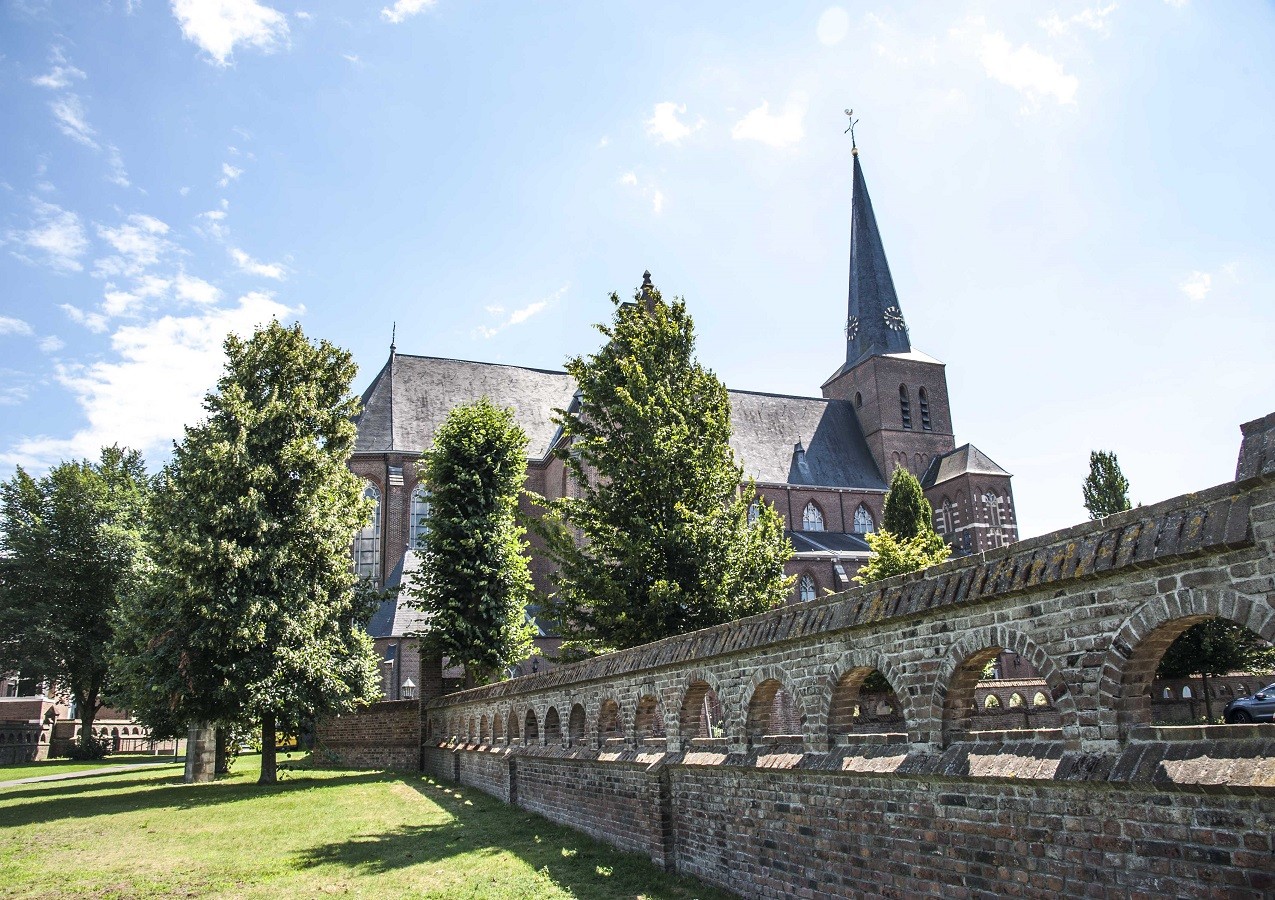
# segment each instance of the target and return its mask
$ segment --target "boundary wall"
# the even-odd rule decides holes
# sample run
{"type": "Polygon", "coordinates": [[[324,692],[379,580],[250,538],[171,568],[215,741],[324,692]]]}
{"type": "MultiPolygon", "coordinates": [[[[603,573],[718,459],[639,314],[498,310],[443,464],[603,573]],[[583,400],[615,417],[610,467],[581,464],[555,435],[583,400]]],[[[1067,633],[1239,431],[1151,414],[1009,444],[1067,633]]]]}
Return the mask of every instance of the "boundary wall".
{"type": "MultiPolygon", "coordinates": [[[[1275,640],[1275,419],[1247,423],[1236,481],[833,596],[529,676],[432,699],[420,705],[422,770],[471,786],[749,897],[1190,896],[1260,897],[1275,894],[1275,726],[1154,727],[1148,690],[1162,652],[1189,626],[1218,615],[1275,640]],[[980,731],[972,697],[985,665],[1004,649],[1024,655],[1046,683],[1057,727],[980,731]],[[902,706],[902,726],[890,734],[857,727],[858,689],[874,669],[884,675],[902,706]],[[721,709],[721,727],[704,727],[710,705],[721,709]],[[777,725],[780,695],[790,710],[777,725]]],[[[319,743],[334,761],[356,761],[376,739],[347,730],[344,747],[330,742],[325,725],[319,743]]],[[[352,720],[377,721],[383,704],[352,720]]]]}

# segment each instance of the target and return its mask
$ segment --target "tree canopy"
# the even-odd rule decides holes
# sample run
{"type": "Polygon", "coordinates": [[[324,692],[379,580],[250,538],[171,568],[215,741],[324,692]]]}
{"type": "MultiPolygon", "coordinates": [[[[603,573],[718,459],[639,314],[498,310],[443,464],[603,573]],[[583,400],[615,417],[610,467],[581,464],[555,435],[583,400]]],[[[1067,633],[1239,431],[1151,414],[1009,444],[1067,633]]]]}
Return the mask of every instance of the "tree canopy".
{"type": "Polygon", "coordinates": [[[1082,486],[1085,506],[1092,521],[1132,508],[1128,497],[1129,483],[1122,473],[1115,452],[1098,450],[1090,453],[1090,470],[1082,486]]]}
{"type": "Polygon", "coordinates": [[[208,418],[187,431],[160,476],[151,509],[149,536],[155,567],[146,589],[123,618],[121,678],[133,707],[144,720],[171,727],[176,722],[261,722],[263,750],[262,783],[274,782],[276,729],[291,729],[324,712],[343,710],[379,694],[377,664],[363,626],[371,612],[360,600],[350,562],[351,539],[368,514],[360,479],[347,468],[355,433],[351,418],[358,408],[349,386],[356,369],[349,353],[325,341],[313,345],[296,325],[286,328],[276,321],[257,330],[249,340],[228,337],[226,370],[204,403],[208,418]]]}
{"type": "Polygon", "coordinates": [[[922,569],[947,559],[952,550],[934,530],[932,506],[925,497],[918,479],[902,467],[895,469],[884,503],[882,530],[864,536],[873,552],[868,561],[855,576],[857,583],[864,584],[922,569]]]}
{"type": "Polygon", "coordinates": [[[1210,694],[1207,683],[1209,677],[1237,672],[1259,674],[1275,673],[1275,649],[1253,632],[1237,623],[1221,618],[1212,618],[1192,626],[1182,633],[1167,649],[1157,667],[1157,678],[1185,678],[1200,676],[1204,686],[1203,695],[1209,720],[1213,717],[1210,694]]]}
{"type": "Polygon", "coordinates": [[[577,399],[568,410],[556,411],[563,439],[556,453],[565,466],[570,485],[565,496],[553,500],[540,528],[558,568],[552,608],[563,636],[590,651],[632,646],[756,613],[783,604],[792,586],[783,569],[792,552],[778,514],[746,483],[730,449],[730,404],[724,384],[694,359],[694,326],[683,299],[665,302],[658,291],[648,285],[628,304],[611,295],[615,310],[611,324],[597,326],[607,341],[595,354],[568,360],[567,368],[578,384],[577,399]]]}
{"type": "Polygon", "coordinates": [[[427,488],[430,506],[428,529],[420,542],[421,566],[408,587],[415,606],[426,613],[429,620],[421,635],[422,646],[465,666],[467,682],[484,681],[497,671],[527,657],[534,631],[525,611],[533,591],[523,531],[517,520],[518,502],[524,490],[527,437],[508,409],[497,408],[485,397],[476,403],[454,408],[436,432],[433,446],[417,467],[427,488]]]}
{"type": "Polygon", "coordinates": [[[102,450],[98,461],[62,462],[38,480],[20,468],[0,488],[0,556],[4,557],[0,591],[0,671],[9,670],[49,681],[55,689],[70,693],[81,721],[80,744],[88,750],[94,719],[107,688],[115,618],[119,606],[137,589],[143,566],[141,523],[150,483],[140,453],[114,446],[102,450]]]}

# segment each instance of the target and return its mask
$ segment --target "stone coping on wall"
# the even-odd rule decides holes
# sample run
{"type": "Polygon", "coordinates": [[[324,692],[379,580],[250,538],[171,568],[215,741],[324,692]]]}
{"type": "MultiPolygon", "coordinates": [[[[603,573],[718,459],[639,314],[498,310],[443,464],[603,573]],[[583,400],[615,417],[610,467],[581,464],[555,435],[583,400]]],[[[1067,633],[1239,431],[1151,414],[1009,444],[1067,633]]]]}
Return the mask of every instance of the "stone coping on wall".
{"type": "Polygon", "coordinates": [[[1081,783],[1147,787],[1159,790],[1222,791],[1275,796],[1275,725],[1232,737],[1230,733],[1204,739],[1132,742],[1119,754],[1087,753],[1068,749],[1062,741],[1044,739],[1008,744],[992,741],[957,742],[937,754],[902,745],[864,745],[839,747],[827,752],[802,752],[780,747],[758,747],[746,753],[693,749],[683,753],[529,746],[523,747],[440,744],[428,746],[426,752],[472,753],[502,759],[525,759],[565,765],[600,764],[655,771],[665,766],[702,767],[756,771],[799,771],[804,775],[851,777],[867,775],[931,779],[969,779],[1017,782],[1081,783]]]}
{"type": "Polygon", "coordinates": [[[1128,569],[1142,569],[1206,553],[1241,549],[1255,545],[1249,518],[1255,489],[1275,479],[1263,472],[1241,486],[1230,482],[974,555],[948,561],[926,569],[736,621],[558,667],[550,671],[465,690],[428,701],[429,708],[488,701],[591,682],[905,618],[942,607],[956,607],[1102,576],[1128,569]]]}

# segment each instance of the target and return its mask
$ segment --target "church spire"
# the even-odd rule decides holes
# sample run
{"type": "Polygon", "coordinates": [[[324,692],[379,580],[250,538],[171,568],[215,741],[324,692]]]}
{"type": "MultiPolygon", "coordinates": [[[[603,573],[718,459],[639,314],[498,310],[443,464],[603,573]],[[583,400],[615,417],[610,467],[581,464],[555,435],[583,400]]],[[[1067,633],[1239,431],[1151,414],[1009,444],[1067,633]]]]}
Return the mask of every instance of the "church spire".
{"type": "Polygon", "coordinates": [[[907,327],[902,315],[860,163],[857,147],[852,149],[853,166],[852,226],[848,310],[846,326],[847,352],[845,370],[872,356],[893,353],[905,353],[911,350],[907,327]]]}

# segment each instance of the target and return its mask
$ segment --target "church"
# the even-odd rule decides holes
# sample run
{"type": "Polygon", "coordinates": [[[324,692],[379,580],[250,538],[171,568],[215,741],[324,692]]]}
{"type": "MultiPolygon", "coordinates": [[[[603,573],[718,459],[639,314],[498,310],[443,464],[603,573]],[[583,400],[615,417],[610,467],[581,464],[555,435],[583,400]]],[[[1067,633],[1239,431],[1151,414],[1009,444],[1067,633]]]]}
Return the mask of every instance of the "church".
{"type": "MultiPolygon", "coordinates": [[[[916,348],[897,296],[856,148],[854,153],[846,356],[814,396],[795,396],[731,389],[732,449],[745,474],[781,515],[795,552],[786,569],[795,578],[792,603],[853,587],[852,577],[870,554],[864,535],[877,529],[890,476],[898,466],[917,474],[934,509],[934,526],[959,555],[985,551],[1018,539],[1010,475],[972,444],[956,445],[944,364],[916,348]]],[[[561,437],[552,410],[570,406],[576,387],[567,372],[399,353],[391,346],[389,358],[364,392],[351,468],[366,481],[365,495],[375,501],[375,514],[354,542],[355,570],[381,587],[396,588],[415,562],[412,550],[429,517],[426,493],[416,480],[415,465],[451,408],[485,397],[512,410],[528,438],[527,490],[553,499],[573,490],[567,469],[553,454],[561,437]]],[[[416,656],[399,646],[415,627],[417,614],[400,599],[386,601],[370,623],[370,631],[383,655],[388,698],[409,700],[419,679],[416,656]]],[[[538,591],[551,592],[550,565],[532,536],[532,573],[538,591]]],[[[537,644],[550,653],[556,642],[548,634],[537,644]]]]}

